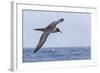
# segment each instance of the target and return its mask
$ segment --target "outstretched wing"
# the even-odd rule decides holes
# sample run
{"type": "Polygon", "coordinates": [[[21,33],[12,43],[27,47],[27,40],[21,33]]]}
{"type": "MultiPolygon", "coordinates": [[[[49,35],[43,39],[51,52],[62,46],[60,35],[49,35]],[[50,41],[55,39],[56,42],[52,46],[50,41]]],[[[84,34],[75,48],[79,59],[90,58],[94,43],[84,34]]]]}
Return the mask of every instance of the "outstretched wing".
{"type": "Polygon", "coordinates": [[[41,37],[37,46],[34,51],[35,54],[41,47],[42,47],[46,40],[49,34],[50,33],[46,33],[44,32],[41,37]]]}
{"type": "Polygon", "coordinates": [[[54,21],[45,28],[50,29],[51,29],[55,28],[57,24],[56,21],[54,21]]]}
{"type": "Polygon", "coordinates": [[[54,21],[46,27],[49,29],[52,29],[56,27],[56,25],[64,21],[64,19],[62,18],[56,21],[54,21]]]}

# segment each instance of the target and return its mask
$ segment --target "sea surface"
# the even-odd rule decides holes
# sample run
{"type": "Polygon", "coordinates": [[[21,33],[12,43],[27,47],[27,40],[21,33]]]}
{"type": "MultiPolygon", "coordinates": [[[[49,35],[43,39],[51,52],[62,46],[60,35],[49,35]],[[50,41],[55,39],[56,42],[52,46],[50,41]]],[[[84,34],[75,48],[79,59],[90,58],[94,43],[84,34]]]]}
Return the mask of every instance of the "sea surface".
{"type": "Polygon", "coordinates": [[[33,53],[34,49],[32,48],[23,48],[23,63],[34,62],[38,62],[53,61],[62,61],[67,60],[65,61],[70,60],[84,60],[91,59],[91,47],[60,47],[58,48],[42,48],[37,52],[35,54],[33,53]]]}

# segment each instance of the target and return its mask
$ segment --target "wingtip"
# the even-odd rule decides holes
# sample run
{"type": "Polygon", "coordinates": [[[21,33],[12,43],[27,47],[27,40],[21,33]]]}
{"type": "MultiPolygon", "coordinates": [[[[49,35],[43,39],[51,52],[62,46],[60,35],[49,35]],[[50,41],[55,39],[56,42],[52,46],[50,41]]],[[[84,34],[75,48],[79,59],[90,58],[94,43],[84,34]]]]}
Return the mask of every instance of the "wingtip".
{"type": "Polygon", "coordinates": [[[32,52],[35,54],[37,51],[32,52]]]}
{"type": "Polygon", "coordinates": [[[61,18],[60,21],[63,22],[64,20],[64,18],[61,18]]]}
{"type": "Polygon", "coordinates": [[[39,50],[37,49],[35,49],[34,52],[34,54],[39,50]]]}

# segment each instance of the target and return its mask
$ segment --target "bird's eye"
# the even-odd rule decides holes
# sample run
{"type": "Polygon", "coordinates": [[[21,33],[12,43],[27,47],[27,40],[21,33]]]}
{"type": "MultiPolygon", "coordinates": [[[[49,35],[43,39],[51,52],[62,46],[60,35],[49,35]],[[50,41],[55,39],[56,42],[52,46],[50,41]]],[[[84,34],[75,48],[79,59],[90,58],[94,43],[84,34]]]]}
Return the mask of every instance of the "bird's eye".
{"type": "Polygon", "coordinates": [[[57,30],[59,31],[58,27],[57,30]]]}

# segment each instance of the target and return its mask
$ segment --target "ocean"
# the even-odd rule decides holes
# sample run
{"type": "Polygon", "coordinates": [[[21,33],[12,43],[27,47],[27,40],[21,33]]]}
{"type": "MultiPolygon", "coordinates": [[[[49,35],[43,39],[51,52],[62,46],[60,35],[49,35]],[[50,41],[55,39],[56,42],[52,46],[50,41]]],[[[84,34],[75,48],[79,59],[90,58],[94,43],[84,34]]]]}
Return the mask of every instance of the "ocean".
{"type": "Polygon", "coordinates": [[[22,58],[23,63],[35,62],[39,62],[54,61],[65,61],[63,60],[67,61],[71,60],[69,61],[74,60],[86,60],[91,59],[91,47],[60,47],[58,48],[42,48],[37,52],[35,54],[33,53],[34,49],[32,48],[23,48],[23,60],[22,58]]]}

